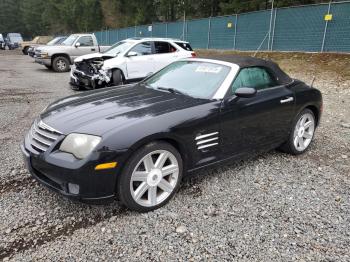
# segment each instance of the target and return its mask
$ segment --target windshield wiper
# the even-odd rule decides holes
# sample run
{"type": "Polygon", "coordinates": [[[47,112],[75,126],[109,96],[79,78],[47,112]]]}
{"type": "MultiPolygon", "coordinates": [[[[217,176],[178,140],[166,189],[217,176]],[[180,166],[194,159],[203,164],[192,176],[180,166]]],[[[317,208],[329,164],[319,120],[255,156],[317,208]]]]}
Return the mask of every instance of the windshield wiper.
{"type": "Polygon", "coordinates": [[[173,88],[157,87],[158,90],[162,90],[167,91],[174,94],[178,94],[187,96],[189,95],[185,93],[173,88]]]}

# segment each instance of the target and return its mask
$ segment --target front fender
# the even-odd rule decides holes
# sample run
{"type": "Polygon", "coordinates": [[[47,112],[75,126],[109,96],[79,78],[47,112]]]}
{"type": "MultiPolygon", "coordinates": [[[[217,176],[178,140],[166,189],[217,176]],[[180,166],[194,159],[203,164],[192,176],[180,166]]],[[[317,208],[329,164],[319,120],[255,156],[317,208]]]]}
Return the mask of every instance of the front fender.
{"type": "Polygon", "coordinates": [[[121,70],[125,78],[127,77],[127,68],[125,60],[119,57],[114,58],[110,59],[104,61],[104,65],[103,65],[102,69],[107,71],[108,70],[112,70],[117,69],[121,70]]]}

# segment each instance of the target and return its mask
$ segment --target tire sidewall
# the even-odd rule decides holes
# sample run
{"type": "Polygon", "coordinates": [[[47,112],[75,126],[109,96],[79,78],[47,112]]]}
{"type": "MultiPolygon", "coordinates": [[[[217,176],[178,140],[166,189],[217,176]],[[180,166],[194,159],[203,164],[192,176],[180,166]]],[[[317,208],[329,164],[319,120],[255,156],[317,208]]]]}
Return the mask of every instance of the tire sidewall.
{"type": "Polygon", "coordinates": [[[22,52],[23,52],[24,55],[28,55],[28,51],[29,47],[25,47],[22,52]]]}
{"type": "Polygon", "coordinates": [[[112,76],[112,80],[113,86],[118,86],[123,84],[123,75],[121,71],[122,70],[117,69],[115,71],[114,69],[112,76]]]}
{"type": "Polygon", "coordinates": [[[125,167],[121,173],[117,181],[117,192],[119,199],[122,203],[124,205],[130,209],[139,212],[148,212],[159,208],[167,204],[173,197],[178,190],[182,179],[183,173],[183,163],[182,158],[179,152],[171,145],[165,142],[152,142],[136,151],[125,164],[125,167]],[[155,151],[157,150],[166,150],[172,153],[176,158],[178,162],[179,168],[178,180],[176,185],[172,193],[168,197],[168,198],[161,203],[155,206],[151,207],[147,207],[139,205],[133,198],[130,191],[130,183],[131,177],[135,167],[144,156],[151,152],[155,151]]]}
{"type": "Polygon", "coordinates": [[[305,153],[310,147],[313,142],[316,129],[316,119],[314,114],[311,110],[306,108],[306,109],[303,110],[298,114],[293,123],[291,133],[289,139],[289,147],[293,154],[295,155],[299,155],[305,153]],[[307,113],[312,114],[315,127],[315,129],[312,136],[310,144],[302,151],[297,150],[294,144],[294,134],[296,126],[301,117],[305,114],[309,114],[307,113]]]}

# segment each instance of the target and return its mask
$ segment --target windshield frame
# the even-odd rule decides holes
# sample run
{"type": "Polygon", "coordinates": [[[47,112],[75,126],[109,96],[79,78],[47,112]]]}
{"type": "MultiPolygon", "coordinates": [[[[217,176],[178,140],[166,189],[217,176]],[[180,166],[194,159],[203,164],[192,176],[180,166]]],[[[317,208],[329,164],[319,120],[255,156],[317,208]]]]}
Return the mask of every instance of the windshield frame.
{"type": "MultiPolygon", "coordinates": [[[[153,77],[157,74],[164,70],[169,66],[175,63],[183,61],[191,62],[208,63],[225,66],[229,67],[230,69],[224,80],[223,80],[221,84],[216,90],[210,98],[205,98],[195,97],[187,93],[185,94],[193,98],[207,99],[212,100],[220,100],[224,99],[225,96],[232,83],[236,77],[240,69],[240,67],[236,64],[231,63],[222,61],[209,59],[193,58],[188,58],[186,59],[181,59],[174,62],[165,67],[146,78],[142,81],[141,80],[140,84],[145,86],[145,87],[157,90],[156,88],[152,87],[147,84],[147,81],[153,77]]],[[[178,90],[182,92],[184,91],[180,90],[178,90]]]]}

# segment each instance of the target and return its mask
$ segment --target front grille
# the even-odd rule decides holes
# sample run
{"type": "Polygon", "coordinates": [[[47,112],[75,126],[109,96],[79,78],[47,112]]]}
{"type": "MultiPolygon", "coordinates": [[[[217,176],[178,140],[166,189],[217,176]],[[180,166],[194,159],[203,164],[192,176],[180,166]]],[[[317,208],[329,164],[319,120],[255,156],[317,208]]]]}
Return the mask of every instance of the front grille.
{"type": "Polygon", "coordinates": [[[47,125],[43,122],[40,120],[35,120],[30,130],[29,135],[30,143],[33,149],[40,153],[44,152],[63,134],[58,131],[47,125]]]}

